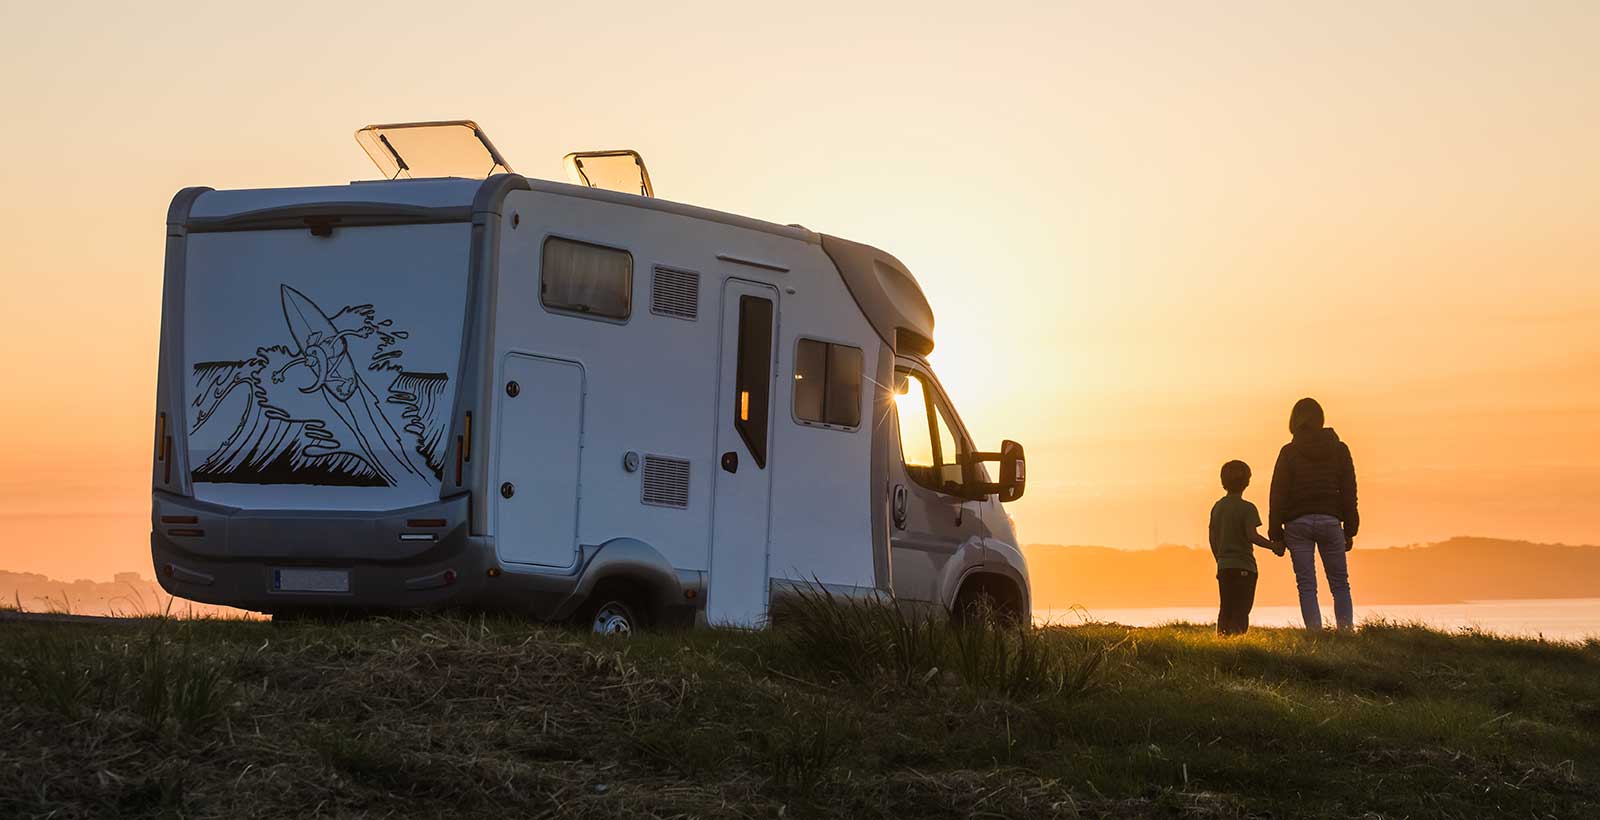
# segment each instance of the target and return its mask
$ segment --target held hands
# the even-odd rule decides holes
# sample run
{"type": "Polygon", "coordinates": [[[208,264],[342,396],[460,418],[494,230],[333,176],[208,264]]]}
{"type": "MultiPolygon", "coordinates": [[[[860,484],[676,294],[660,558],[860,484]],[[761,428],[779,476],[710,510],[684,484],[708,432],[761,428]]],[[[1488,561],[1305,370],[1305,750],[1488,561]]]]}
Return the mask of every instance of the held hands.
{"type": "Polygon", "coordinates": [[[1272,540],[1269,548],[1276,556],[1281,557],[1286,553],[1286,545],[1280,540],[1272,540]]]}

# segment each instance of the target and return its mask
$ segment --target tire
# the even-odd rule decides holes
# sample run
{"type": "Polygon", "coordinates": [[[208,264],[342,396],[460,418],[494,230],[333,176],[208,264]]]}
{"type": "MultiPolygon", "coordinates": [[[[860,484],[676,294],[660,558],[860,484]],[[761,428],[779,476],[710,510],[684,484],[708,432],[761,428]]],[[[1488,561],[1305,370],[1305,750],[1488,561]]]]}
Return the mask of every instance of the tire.
{"type": "Polygon", "coordinates": [[[649,622],[644,610],[629,596],[598,589],[573,617],[576,626],[598,634],[625,637],[648,628],[649,622]]]}
{"type": "Polygon", "coordinates": [[[951,616],[956,625],[978,625],[985,624],[1007,628],[1012,628],[1026,623],[1013,591],[1006,582],[984,578],[978,578],[971,581],[963,588],[952,609],[951,616]]]}

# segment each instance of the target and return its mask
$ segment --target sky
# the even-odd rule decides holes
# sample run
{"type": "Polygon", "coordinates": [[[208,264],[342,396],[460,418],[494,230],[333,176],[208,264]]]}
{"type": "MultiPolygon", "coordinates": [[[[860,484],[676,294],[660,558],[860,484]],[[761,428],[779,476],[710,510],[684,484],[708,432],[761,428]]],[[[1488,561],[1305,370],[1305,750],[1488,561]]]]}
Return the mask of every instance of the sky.
{"type": "Polygon", "coordinates": [[[0,453],[0,568],[95,579],[130,570],[148,573],[149,450],[165,207],[177,189],[333,184],[374,175],[351,132],[368,123],[473,117],[520,173],[558,180],[568,150],[631,147],[645,155],[659,196],[857,239],[893,252],[917,275],[937,314],[935,368],[981,448],[1011,437],[1028,446],[1030,488],[1011,509],[1024,542],[1143,546],[1202,543],[1221,462],[1240,457],[1255,467],[1260,504],[1295,399],[1315,395],[1354,454],[1362,486],[1363,548],[1475,535],[1595,545],[1600,537],[1600,104],[1600,3],[1538,2],[805,4],[680,4],[393,3],[379,4],[6,3],[0,9],[0,178],[8,194],[0,204],[0,427],[11,439],[0,453]]]}

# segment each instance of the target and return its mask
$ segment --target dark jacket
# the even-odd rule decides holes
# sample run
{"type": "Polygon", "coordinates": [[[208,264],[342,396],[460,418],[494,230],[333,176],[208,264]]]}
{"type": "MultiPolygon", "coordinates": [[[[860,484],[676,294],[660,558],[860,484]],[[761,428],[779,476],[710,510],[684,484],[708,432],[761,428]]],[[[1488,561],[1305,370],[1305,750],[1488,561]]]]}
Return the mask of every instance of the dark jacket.
{"type": "Polygon", "coordinates": [[[1285,524],[1303,515],[1322,514],[1334,516],[1341,520],[1347,537],[1354,537],[1359,529],[1356,477],[1350,450],[1330,427],[1299,431],[1281,450],[1275,466],[1270,489],[1269,538],[1280,539],[1285,524]]]}

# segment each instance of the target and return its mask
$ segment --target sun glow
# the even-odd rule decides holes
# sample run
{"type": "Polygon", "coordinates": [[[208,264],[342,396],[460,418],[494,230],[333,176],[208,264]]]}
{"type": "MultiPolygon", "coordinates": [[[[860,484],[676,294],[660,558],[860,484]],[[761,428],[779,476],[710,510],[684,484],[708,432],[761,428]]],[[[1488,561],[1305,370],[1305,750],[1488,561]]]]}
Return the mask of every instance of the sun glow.
{"type": "Polygon", "coordinates": [[[397,0],[383,20],[342,5],[319,8],[316,27],[247,24],[237,8],[106,4],[87,18],[66,4],[18,4],[0,31],[0,72],[42,81],[17,85],[6,98],[14,128],[0,132],[0,152],[12,157],[0,260],[7,287],[0,359],[9,362],[0,425],[29,433],[4,459],[0,512],[14,529],[1,567],[104,579],[119,570],[148,571],[153,369],[161,305],[165,208],[177,189],[320,185],[376,176],[350,132],[368,122],[475,115],[519,173],[559,181],[566,152],[629,145],[648,157],[659,197],[807,228],[885,248],[914,272],[937,317],[932,365],[975,444],[987,451],[1008,437],[1028,447],[1029,491],[1011,510],[1032,541],[1134,546],[1201,542],[1219,464],[1236,457],[1253,464],[1259,503],[1294,399],[1315,395],[1356,454],[1368,546],[1437,540],[1464,533],[1578,543],[1600,543],[1600,386],[1599,168],[1600,74],[1593,67],[1600,12],[1594,4],[1356,7],[1261,4],[1248,15],[1217,15],[1208,7],[1054,4],[1017,9],[874,15],[824,0],[797,17],[754,5],[709,13],[631,11],[608,19],[604,56],[585,40],[540,35],[593,27],[588,8],[497,2],[441,14],[436,5],[397,0]],[[765,65],[808,88],[805,95],[771,95],[772,73],[725,71],[726,65],[765,65]],[[484,85],[485,76],[549,92],[531,109],[484,85]],[[473,50],[439,51],[439,42],[475,42],[473,50]]]}

